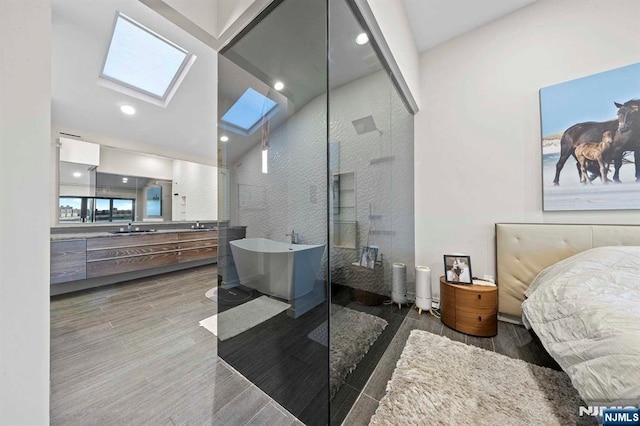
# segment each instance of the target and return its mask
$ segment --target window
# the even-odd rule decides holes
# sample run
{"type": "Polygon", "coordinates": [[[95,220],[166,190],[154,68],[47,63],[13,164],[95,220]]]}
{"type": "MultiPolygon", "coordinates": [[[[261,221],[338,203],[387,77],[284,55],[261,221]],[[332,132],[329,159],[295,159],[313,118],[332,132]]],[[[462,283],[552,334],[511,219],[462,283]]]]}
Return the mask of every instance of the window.
{"type": "Polygon", "coordinates": [[[104,221],[110,222],[111,212],[110,201],[112,200],[106,199],[95,199],[95,221],[98,222],[106,222],[104,221]]]}
{"type": "Polygon", "coordinates": [[[122,14],[117,13],[110,45],[105,60],[101,75],[102,84],[125,93],[133,95],[132,90],[144,96],[135,96],[145,100],[154,99],[156,103],[160,102],[165,107],[195,59],[196,56],[122,14]]]}
{"type": "Polygon", "coordinates": [[[82,198],[72,197],[59,197],[59,219],[60,223],[77,222],[82,222],[81,210],[82,212],[82,198]]]}
{"type": "Polygon", "coordinates": [[[80,197],[59,197],[59,219],[60,223],[77,222],[133,222],[135,217],[135,199],[80,197]]]}
{"type": "Polygon", "coordinates": [[[277,111],[278,104],[273,100],[261,94],[252,88],[248,88],[244,93],[231,107],[222,117],[221,127],[234,132],[245,135],[249,135],[253,133],[261,126],[263,118],[270,119],[277,111]]]}
{"type": "Polygon", "coordinates": [[[127,199],[112,199],[111,216],[111,222],[129,222],[133,221],[133,210],[134,212],[133,201],[135,200],[127,199]]]}

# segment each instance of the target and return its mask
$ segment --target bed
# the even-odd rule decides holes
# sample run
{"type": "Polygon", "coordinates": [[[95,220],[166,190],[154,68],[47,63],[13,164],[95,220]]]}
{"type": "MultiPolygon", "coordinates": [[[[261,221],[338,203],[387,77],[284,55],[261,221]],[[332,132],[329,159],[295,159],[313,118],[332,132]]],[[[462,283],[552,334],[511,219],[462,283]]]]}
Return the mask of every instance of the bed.
{"type": "Polygon", "coordinates": [[[497,279],[499,287],[499,311],[501,319],[521,323],[533,329],[546,349],[570,377],[574,386],[587,404],[594,405],[637,405],[640,401],[640,226],[626,225],[503,224],[496,224],[496,245],[497,279]]]}

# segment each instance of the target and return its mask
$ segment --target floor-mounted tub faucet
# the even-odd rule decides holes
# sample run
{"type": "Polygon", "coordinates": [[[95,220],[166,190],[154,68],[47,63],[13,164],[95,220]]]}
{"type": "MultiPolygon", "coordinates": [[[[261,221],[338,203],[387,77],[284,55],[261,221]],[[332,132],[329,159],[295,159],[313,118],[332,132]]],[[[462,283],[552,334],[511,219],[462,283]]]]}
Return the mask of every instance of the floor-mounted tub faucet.
{"type": "Polygon", "coordinates": [[[291,234],[285,234],[286,236],[290,236],[291,238],[291,244],[297,244],[298,240],[298,233],[297,235],[293,229],[291,232],[291,234]]]}

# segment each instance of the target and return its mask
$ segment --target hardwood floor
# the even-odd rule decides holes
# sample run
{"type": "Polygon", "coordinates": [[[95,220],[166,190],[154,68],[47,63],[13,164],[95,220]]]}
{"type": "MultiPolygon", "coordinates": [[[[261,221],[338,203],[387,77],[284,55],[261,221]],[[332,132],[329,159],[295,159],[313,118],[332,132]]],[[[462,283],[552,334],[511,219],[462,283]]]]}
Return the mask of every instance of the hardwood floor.
{"type": "MultiPolygon", "coordinates": [[[[237,425],[281,425],[302,424],[279,404],[218,357],[217,338],[198,325],[199,321],[216,313],[217,305],[203,295],[217,283],[216,266],[206,266],[144,279],[51,297],[51,425],[171,425],[194,424],[237,425]]],[[[492,338],[476,338],[459,333],[443,325],[439,319],[406,307],[399,311],[389,306],[367,307],[337,298],[333,301],[386,318],[390,325],[351,375],[331,403],[331,424],[366,425],[375,411],[412,329],[421,329],[533,363],[559,369],[534,336],[522,327],[500,322],[498,335],[492,338]]],[[[316,355],[296,347],[289,351],[299,362],[316,355]]],[[[272,328],[278,324],[265,324],[261,327],[272,328]]],[[[230,353],[240,349],[229,345],[230,353]]],[[[302,337],[310,330],[299,330],[302,337]]],[[[314,408],[306,402],[301,407],[314,408]]]]}
{"type": "Polygon", "coordinates": [[[234,425],[257,424],[281,425],[300,424],[295,418],[217,356],[217,338],[198,325],[199,321],[216,313],[217,306],[203,294],[217,283],[217,271],[214,265],[197,268],[59,296],[51,297],[51,397],[50,416],[52,425],[161,425],[200,424],[234,425]]]}
{"type": "Polygon", "coordinates": [[[387,383],[390,379],[411,331],[417,329],[426,331],[488,350],[494,351],[510,357],[524,360],[531,363],[559,370],[561,369],[545,350],[535,335],[521,326],[498,321],[498,334],[491,338],[479,338],[460,333],[446,326],[437,318],[427,313],[418,316],[417,309],[412,309],[403,322],[370,378],[348,415],[342,424],[348,426],[368,425],[370,419],[377,409],[380,399],[385,395],[387,383]]]}

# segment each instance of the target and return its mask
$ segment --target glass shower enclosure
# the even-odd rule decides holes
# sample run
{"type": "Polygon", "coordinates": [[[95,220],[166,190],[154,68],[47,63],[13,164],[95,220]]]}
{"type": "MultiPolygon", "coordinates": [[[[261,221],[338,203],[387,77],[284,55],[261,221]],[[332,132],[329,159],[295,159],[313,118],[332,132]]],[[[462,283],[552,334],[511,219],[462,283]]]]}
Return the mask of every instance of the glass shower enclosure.
{"type": "Polygon", "coordinates": [[[392,263],[405,262],[410,294],[413,274],[413,119],[372,42],[364,40],[368,32],[360,23],[355,5],[345,0],[276,1],[220,52],[218,75],[218,201],[219,221],[218,268],[218,355],[302,422],[310,425],[341,424],[409,308],[394,312],[389,304],[372,307],[362,301],[390,298],[392,263]],[[350,333],[369,336],[358,348],[344,343],[354,339],[350,333]]]}

